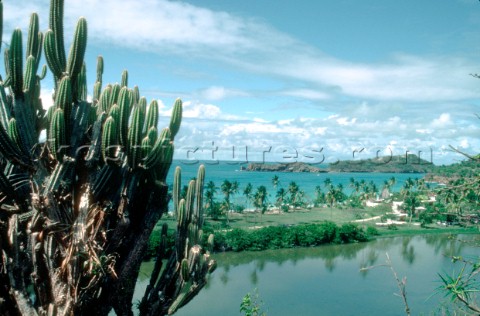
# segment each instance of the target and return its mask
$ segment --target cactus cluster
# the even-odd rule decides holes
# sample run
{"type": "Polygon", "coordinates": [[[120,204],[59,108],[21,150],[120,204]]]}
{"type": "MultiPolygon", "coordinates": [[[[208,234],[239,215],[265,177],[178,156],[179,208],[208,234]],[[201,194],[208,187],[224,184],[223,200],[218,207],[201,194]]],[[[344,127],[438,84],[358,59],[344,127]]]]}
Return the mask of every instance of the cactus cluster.
{"type": "MultiPolygon", "coordinates": [[[[174,209],[177,216],[177,229],[174,255],[168,261],[165,270],[177,274],[180,278],[172,279],[166,279],[158,276],[162,266],[162,260],[157,260],[143,299],[140,305],[140,311],[149,311],[155,315],[167,313],[172,315],[179,308],[188,303],[200,290],[206,284],[206,275],[216,269],[216,262],[210,257],[210,251],[213,247],[213,233],[208,237],[205,247],[202,247],[203,232],[202,227],[204,219],[203,214],[203,194],[205,174],[205,167],[201,165],[198,171],[196,180],[190,180],[185,198],[180,198],[179,191],[181,184],[181,169],[177,166],[174,173],[173,194],[174,209]],[[170,301],[168,310],[162,310],[158,304],[158,299],[170,301]]],[[[157,258],[165,259],[166,234],[167,227],[165,223],[162,230],[160,247],[157,258]]]]}
{"type": "MultiPolygon", "coordinates": [[[[165,181],[173,159],[174,141],[182,121],[182,100],[176,99],[168,126],[158,131],[159,111],[157,101],[147,102],[137,86],[129,88],[128,72],[123,70],[120,83],[103,85],[104,59],[98,57],[92,102],[87,101],[87,78],[84,60],[87,43],[87,22],[83,17],[78,20],[68,55],[65,51],[63,25],[64,0],[51,0],[48,30],[43,34],[39,29],[39,16],[32,13],[24,52],[21,29],[15,29],[5,53],[6,80],[0,79],[0,167],[3,171],[0,175],[0,254],[0,314],[77,315],[90,314],[107,315],[112,308],[120,315],[131,314],[134,284],[151,232],[168,208],[170,195],[165,181]],[[54,81],[53,105],[45,112],[40,95],[40,82],[45,78],[47,66],[39,70],[42,50],[54,81]],[[41,132],[46,130],[46,143],[39,142],[41,132]]],[[[188,302],[205,285],[206,275],[216,267],[206,247],[202,248],[203,192],[205,169],[201,166],[196,180],[190,181],[187,197],[180,199],[180,169],[176,169],[173,193],[174,211],[178,218],[175,250],[168,258],[165,250],[166,226],[162,231],[163,242],[158,251],[157,264],[150,287],[144,298],[141,313],[145,315],[170,314],[188,302]],[[167,260],[167,266],[161,269],[162,260],[167,260]]],[[[0,0],[0,28],[3,20],[3,4],[0,0]]]]}

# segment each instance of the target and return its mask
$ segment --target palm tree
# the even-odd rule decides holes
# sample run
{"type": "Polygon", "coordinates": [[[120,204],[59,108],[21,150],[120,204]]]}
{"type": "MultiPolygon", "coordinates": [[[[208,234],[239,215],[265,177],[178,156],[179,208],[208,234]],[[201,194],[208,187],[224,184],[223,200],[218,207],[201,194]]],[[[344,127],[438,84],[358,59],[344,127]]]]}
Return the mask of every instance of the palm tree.
{"type": "Polygon", "coordinates": [[[267,191],[265,186],[262,185],[257,188],[257,189],[254,196],[254,203],[255,207],[261,210],[262,214],[266,211],[267,207],[266,200],[267,202],[267,191]]]}
{"type": "Polygon", "coordinates": [[[279,177],[276,174],[272,179],[272,184],[275,190],[276,190],[278,186],[280,183],[279,177]]]}
{"type": "Polygon", "coordinates": [[[326,198],[327,202],[330,206],[330,208],[333,208],[333,206],[336,202],[337,200],[337,191],[332,185],[326,195],[326,198]]]}
{"type": "Polygon", "coordinates": [[[253,197],[253,187],[251,183],[249,182],[246,186],[243,191],[243,195],[245,196],[247,203],[247,207],[245,208],[249,209],[250,203],[252,201],[253,197]]]}
{"type": "Polygon", "coordinates": [[[324,201],[325,197],[322,191],[321,186],[317,185],[315,188],[315,196],[316,194],[314,205],[317,206],[324,201]]]}
{"type": "Polygon", "coordinates": [[[213,181],[210,181],[206,184],[205,189],[206,209],[207,211],[213,219],[218,219],[218,213],[217,215],[214,211],[215,203],[214,199],[218,189],[213,181]]]}
{"type": "Polygon", "coordinates": [[[249,208],[249,204],[252,199],[253,195],[252,197],[253,191],[253,187],[251,183],[248,183],[244,189],[243,194],[245,197],[247,201],[247,209],[249,208]]]}
{"type": "Polygon", "coordinates": [[[276,205],[277,207],[281,207],[285,199],[287,193],[284,188],[281,188],[277,191],[276,196],[276,205]]]}
{"type": "Polygon", "coordinates": [[[377,195],[379,191],[377,185],[372,181],[371,180],[370,185],[372,194],[372,198],[377,198],[377,195]]]}
{"type": "Polygon", "coordinates": [[[390,188],[394,186],[396,183],[396,179],[393,175],[388,181],[389,185],[390,188]]]}
{"type": "Polygon", "coordinates": [[[383,199],[387,199],[390,195],[390,189],[391,185],[389,180],[384,180],[384,181],[381,194],[381,198],[383,199]]]}
{"type": "Polygon", "coordinates": [[[326,178],[324,181],[324,184],[325,188],[330,189],[331,185],[332,187],[332,182],[330,178],[326,178]]]}
{"type": "Polygon", "coordinates": [[[345,194],[343,192],[343,185],[340,183],[339,183],[336,188],[335,190],[334,188],[335,193],[335,197],[336,201],[341,202],[343,202],[345,199],[345,194]]]}
{"type": "Polygon", "coordinates": [[[224,212],[225,210],[227,224],[229,223],[229,219],[228,214],[229,213],[231,208],[230,197],[237,193],[238,191],[238,183],[237,181],[231,182],[229,180],[225,179],[222,184],[221,186],[221,190],[224,195],[224,212]]]}
{"type": "Polygon", "coordinates": [[[234,198],[234,194],[235,195],[238,193],[239,189],[239,182],[235,180],[235,181],[232,182],[232,191],[230,195],[231,195],[232,199],[234,198]]]}
{"type": "Polygon", "coordinates": [[[404,199],[404,204],[410,218],[408,223],[411,223],[412,219],[415,214],[415,208],[420,205],[418,198],[418,192],[414,190],[415,188],[415,182],[413,179],[409,178],[405,181],[403,188],[402,187],[401,193],[404,199]]]}
{"type": "Polygon", "coordinates": [[[291,181],[288,188],[288,192],[290,193],[290,203],[293,205],[294,209],[297,205],[297,194],[299,191],[299,186],[293,181],[291,181]]]}

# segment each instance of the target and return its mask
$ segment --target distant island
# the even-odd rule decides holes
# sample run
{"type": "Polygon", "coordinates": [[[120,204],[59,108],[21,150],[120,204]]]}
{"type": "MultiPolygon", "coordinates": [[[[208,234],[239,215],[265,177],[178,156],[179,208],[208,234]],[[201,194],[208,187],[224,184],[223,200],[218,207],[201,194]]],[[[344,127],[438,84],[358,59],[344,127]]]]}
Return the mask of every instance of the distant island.
{"type": "Polygon", "coordinates": [[[241,169],[243,171],[254,171],[275,172],[298,172],[298,173],[302,172],[317,173],[328,172],[328,170],[319,168],[307,163],[299,162],[292,163],[282,163],[278,164],[264,163],[249,163],[247,167],[242,166],[241,169]]]}
{"type": "Polygon", "coordinates": [[[338,172],[352,173],[356,172],[367,173],[427,173],[432,172],[436,167],[432,163],[413,154],[398,156],[384,156],[375,158],[360,160],[349,160],[339,161],[335,163],[329,164],[328,168],[320,168],[311,164],[301,162],[287,163],[251,163],[245,167],[241,167],[241,171],[287,172],[304,172],[315,173],[338,172]]]}
{"type": "Polygon", "coordinates": [[[414,154],[407,155],[385,156],[362,160],[351,160],[339,161],[329,165],[328,170],[330,172],[357,172],[380,173],[425,173],[432,172],[435,167],[433,163],[423,159],[414,154]]]}

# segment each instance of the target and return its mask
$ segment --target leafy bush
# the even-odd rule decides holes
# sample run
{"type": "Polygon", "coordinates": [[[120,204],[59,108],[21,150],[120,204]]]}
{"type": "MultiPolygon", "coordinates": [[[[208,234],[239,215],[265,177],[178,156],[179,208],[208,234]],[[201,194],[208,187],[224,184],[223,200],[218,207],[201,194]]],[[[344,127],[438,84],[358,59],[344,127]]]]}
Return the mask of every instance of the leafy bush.
{"type": "Polygon", "coordinates": [[[248,231],[239,229],[235,229],[225,232],[214,231],[211,227],[205,227],[204,232],[204,236],[214,233],[215,237],[214,250],[219,251],[227,250],[240,251],[248,250],[253,251],[272,249],[315,246],[337,242],[345,243],[367,241],[366,233],[360,228],[352,224],[346,224],[339,228],[335,223],[326,221],[320,224],[309,224],[293,226],[271,226],[252,231],[248,231]]]}
{"type": "Polygon", "coordinates": [[[361,241],[367,241],[367,238],[363,229],[358,227],[357,225],[349,223],[345,224],[343,224],[337,231],[337,237],[339,241],[339,242],[344,243],[356,242],[361,241]]]}
{"type": "Polygon", "coordinates": [[[398,230],[398,229],[397,225],[393,224],[389,225],[387,227],[388,230],[398,230]]]}
{"type": "Polygon", "coordinates": [[[225,237],[226,249],[230,249],[234,251],[236,251],[251,250],[252,242],[250,235],[250,233],[246,231],[241,229],[236,228],[232,230],[227,232],[225,237]]]}
{"type": "Polygon", "coordinates": [[[372,226],[368,226],[366,230],[366,234],[369,236],[375,236],[379,235],[379,232],[377,228],[372,226]]]}

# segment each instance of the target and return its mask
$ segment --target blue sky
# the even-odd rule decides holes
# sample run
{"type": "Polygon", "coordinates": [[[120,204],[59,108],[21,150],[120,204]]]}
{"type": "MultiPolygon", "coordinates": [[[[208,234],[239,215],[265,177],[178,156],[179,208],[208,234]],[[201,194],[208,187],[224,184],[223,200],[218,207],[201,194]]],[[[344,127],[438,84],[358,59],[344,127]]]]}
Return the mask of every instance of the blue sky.
{"type": "MultiPolygon", "coordinates": [[[[78,16],[86,16],[89,26],[89,44],[86,58],[90,86],[93,86],[96,55],[105,57],[104,83],[118,82],[123,69],[129,69],[130,86],[139,85],[141,93],[149,99],[159,99],[162,105],[162,124],[167,124],[169,112],[176,97],[181,97],[185,106],[185,118],[176,143],[176,157],[231,159],[235,146],[235,158],[243,162],[248,151],[248,160],[254,160],[328,162],[351,158],[371,158],[378,154],[400,154],[422,152],[423,156],[438,164],[456,162],[463,157],[448,150],[449,144],[473,155],[480,152],[480,120],[474,115],[479,113],[480,81],[469,74],[480,72],[480,3],[474,0],[422,1],[365,0],[297,1],[286,0],[200,1],[66,0],[65,19],[67,46],[78,16]]],[[[26,32],[30,12],[39,12],[42,30],[47,30],[48,1],[4,0],[4,40],[8,41],[13,27],[20,27],[26,32]]],[[[51,77],[42,81],[46,105],[51,94],[51,77]]]]}

